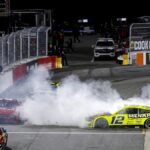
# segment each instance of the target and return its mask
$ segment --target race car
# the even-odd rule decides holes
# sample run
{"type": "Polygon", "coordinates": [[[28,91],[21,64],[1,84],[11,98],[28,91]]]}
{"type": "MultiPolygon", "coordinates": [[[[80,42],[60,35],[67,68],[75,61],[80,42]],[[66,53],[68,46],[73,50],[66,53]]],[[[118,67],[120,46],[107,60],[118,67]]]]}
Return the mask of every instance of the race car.
{"type": "Polygon", "coordinates": [[[52,87],[56,88],[60,86],[61,83],[59,82],[52,82],[50,83],[52,87]]]}
{"type": "Polygon", "coordinates": [[[19,114],[16,110],[17,107],[20,106],[20,102],[19,102],[15,99],[0,99],[0,124],[7,124],[12,123],[10,124],[14,123],[13,124],[19,123],[21,122],[19,114]]]}
{"type": "Polygon", "coordinates": [[[150,128],[150,107],[146,106],[137,105],[134,105],[130,106],[124,106],[123,108],[112,114],[108,113],[101,114],[89,117],[87,120],[88,122],[88,127],[91,128],[101,128],[118,127],[133,127],[137,126],[141,127],[150,128]]]}
{"type": "Polygon", "coordinates": [[[1,150],[5,149],[6,145],[7,147],[8,135],[5,129],[1,127],[0,128],[0,150],[1,150]]]}

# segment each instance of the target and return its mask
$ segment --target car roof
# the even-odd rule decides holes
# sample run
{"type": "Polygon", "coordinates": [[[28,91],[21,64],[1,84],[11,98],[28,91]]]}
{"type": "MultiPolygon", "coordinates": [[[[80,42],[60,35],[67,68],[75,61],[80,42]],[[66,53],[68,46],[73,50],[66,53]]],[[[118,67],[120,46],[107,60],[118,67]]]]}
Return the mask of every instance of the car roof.
{"type": "Polygon", "coordinates": [[[135,108],[140,109],[145,109],[150,110],[150,107],[149,106],[139,105],[126,105],[114,113],[117,113],[122,110],[130,108],[133,109],[135,108]]]}
{"type": "Polygon", "coordinates": [[[124,108],[137,108],[150,109],[150,107],[149,106],[141,105],[125,105],[124,108]]]}

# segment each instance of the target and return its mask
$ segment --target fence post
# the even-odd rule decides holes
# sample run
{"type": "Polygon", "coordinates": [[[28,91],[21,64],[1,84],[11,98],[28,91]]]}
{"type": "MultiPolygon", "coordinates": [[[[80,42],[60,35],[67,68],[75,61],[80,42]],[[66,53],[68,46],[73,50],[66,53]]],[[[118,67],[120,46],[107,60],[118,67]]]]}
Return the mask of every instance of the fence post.
{"type": "Polygon", "coordinates": [[[28,32],[28,58],[30,58],[30,32],[31,28],[28,32]]]}
{"type": "Polygon", "coordinates": [[[20,31],[20,60],[22,60],[22,33],[20,31]]]}
{"type": "MultiPolygon", "coordinates": [[[[8,46],[8,57],[7,62],[9,65],[10,60],[9,62],[9,56],[10,52],[9,54],[10,49],[10,45],[9,36],[7,42],[8,46]]],[[[8,35],[10,36],[12,35],[8,35]]]]}
{"type": "Polygon", "coordinates": [[[4,53],[4,46],[3,42],[4,42],[2,38],[2,67],[4,64],[4,55],[3,57],[4,53]]]}
{"type": "Polygon", "coordinates": [[[16,60],[16,35],[14,35],[14,63],[16,60]]]}
{"type": "Polygon", "coordinates": [[[46,31],[46,57],[48,54],[48,31],[52,28],[48,27],[46,31]]]}

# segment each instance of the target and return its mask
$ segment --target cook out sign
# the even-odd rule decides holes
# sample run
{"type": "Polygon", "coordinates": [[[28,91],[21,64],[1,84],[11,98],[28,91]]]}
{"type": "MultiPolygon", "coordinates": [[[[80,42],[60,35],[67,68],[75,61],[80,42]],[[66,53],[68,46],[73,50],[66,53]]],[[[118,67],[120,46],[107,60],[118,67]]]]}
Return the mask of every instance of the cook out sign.
{"type": "Polygon", "coordinates": [[[150,50],[150,41],[146,40],[148,41],[134,41],[134,45],[133,43],[134,47],[134,50],[150,50]]]}

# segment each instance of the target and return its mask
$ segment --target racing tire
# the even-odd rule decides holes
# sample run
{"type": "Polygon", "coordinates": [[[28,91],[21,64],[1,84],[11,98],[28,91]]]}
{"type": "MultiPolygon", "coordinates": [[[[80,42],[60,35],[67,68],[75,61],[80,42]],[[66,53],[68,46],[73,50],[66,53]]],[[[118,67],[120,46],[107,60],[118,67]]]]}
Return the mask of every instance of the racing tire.
{"type": "Polygon", "coordinates": [[[7,147],[8,138],[8,134],[7,136],[4,144],[4,148],[7,147]]]}
{"type": "Polygon", "coordinates": [[[150,128],[150,119],[147,119],[145,122],[144,127],[146,128],[150,128]]]}
{"type": "Polygon", "coordinates": [[[96,120],[94,128],[109,128],[108,123],[106,119],[101,118],[96,120]]]}

